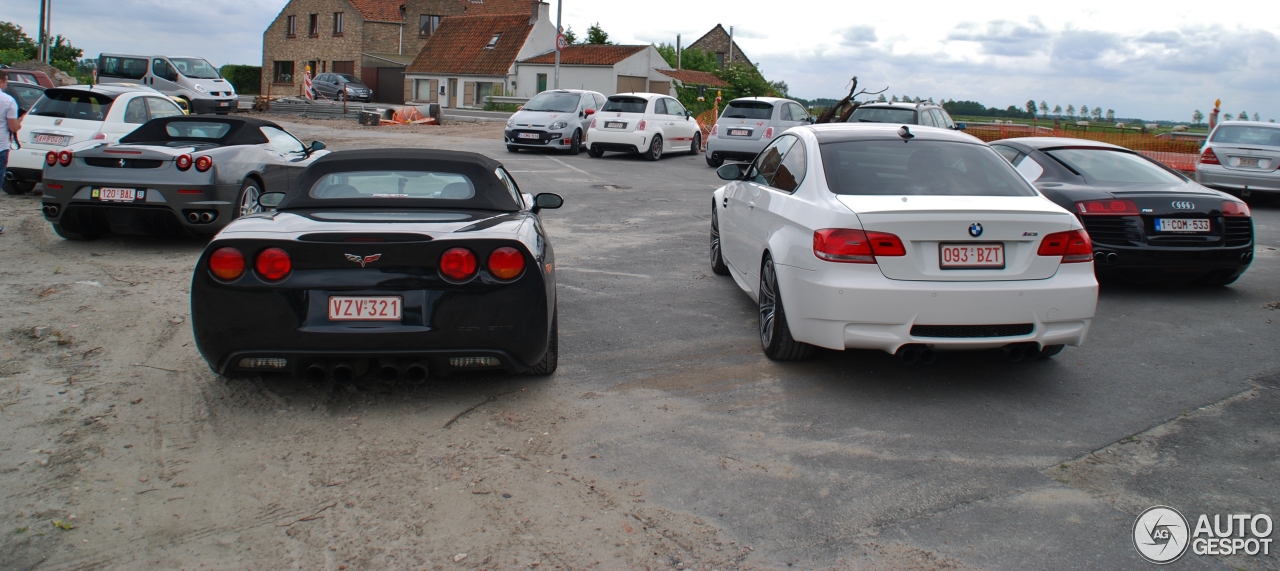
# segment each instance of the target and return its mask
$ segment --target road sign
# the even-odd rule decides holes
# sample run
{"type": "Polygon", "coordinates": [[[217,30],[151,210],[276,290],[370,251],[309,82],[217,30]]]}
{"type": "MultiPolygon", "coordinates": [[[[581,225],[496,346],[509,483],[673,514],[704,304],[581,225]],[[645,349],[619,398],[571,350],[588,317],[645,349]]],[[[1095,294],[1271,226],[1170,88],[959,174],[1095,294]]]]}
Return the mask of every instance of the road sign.
{"type": "Polygon", "coordinates": [[[561,34],[557,36],[556,43],[558,50],[563,50],[567,48],[569,44],[565,35],[561,34]]]}

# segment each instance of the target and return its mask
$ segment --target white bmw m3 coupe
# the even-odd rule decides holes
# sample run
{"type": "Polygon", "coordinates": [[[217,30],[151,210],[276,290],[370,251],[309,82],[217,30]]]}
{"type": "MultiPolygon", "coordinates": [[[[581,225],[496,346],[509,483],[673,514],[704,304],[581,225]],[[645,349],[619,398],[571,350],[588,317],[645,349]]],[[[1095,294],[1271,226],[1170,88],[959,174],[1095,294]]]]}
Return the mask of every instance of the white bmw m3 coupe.
{"type": "Polygon", "coordinates": [[[725,164],[717,173],[729,183],[714,192],[709,251],[713,272],[731,276],[759,305],[759,335],[766,356],[776,360],[800,360],[812,355],[816,347],[835,349],[876,349],[896,354],[907,362],[931,362],[936,350],[1002,349],[1011,360],[1050,357],[1085,340],[1095,311],[1098,291],[1089,237],[1075,217],[1043,196],[985,143],[967,134],[921,126],[828,124],[792,128],[766,147],[751,164],[725,164]]]}

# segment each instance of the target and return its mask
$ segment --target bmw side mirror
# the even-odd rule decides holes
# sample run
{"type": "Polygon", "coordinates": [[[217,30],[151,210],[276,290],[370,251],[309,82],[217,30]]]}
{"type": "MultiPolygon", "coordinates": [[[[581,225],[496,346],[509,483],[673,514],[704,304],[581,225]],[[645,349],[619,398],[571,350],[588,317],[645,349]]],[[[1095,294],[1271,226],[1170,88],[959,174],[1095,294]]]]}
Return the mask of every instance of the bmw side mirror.
{"type": "Polygon", "coordinates": [[[740,163],[727,163],[717,168],[717,175],[723,180],[732,181],[742,179],[745,170],[748,165],[740,163]]]}
{"type": "Polygon", "coordinates": [[[563,205],[564,201],[562,197],[553,193],[540,193],[534,197],[534,202],[533,211],[537,212],[543,209],[558,209],[563,205]]]}
{"type": "Polygon", "coordinates": [[[259,205],[268,209],[275,209],[281,204],[287,193],[279,192],[268,192],[260,195],[258,199],[259,205]]]}

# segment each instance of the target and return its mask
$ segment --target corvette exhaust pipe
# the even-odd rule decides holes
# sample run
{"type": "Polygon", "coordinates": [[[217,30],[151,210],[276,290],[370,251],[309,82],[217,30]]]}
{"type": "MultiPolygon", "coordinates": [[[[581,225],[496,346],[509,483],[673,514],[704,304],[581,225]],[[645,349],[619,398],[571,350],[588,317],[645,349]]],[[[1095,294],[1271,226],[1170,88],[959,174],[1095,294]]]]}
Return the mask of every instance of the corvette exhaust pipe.
{"type": "Polygon", "coordinates": [[[209,223],[213,221],[214,217],[212,213],[208,212],[204,212],[199,215],[199,219],[201,223],[209,223]]]}
{"type": "Polygon", "coordinates": [[[187,220],[192,224],[196,224],[200,223],[200,214],[197,212],[191,212],[186,215],[187,220]]]}
{"type": "Polygon", "coordinates": [[[405,368],[405,378],[410,381],[417,382],[421,382],[426,380],[428,376],[428,370],[426,365],[421,363],[416,362],[409,365],[405,368]]]}
{"type": "Polygon", "coordinates": [[[324,381],[326,377],[326,372],[324,367],[318,363],[314,363],[305,370],[304,376],[307,381],[318,383],[324,381]]]}
{"type": "Polygon", "coordinates": [[[333,367],[331,373],[333,380],[344,383],[354,380],[355,376],[355,371],[351,364],[346,362],[337,364],[333,367]]]}

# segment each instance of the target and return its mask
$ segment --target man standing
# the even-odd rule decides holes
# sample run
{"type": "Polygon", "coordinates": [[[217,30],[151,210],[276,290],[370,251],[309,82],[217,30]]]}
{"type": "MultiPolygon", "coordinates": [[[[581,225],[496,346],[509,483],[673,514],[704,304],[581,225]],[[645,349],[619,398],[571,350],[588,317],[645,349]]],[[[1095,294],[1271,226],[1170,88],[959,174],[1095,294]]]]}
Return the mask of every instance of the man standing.
{"type": "MultiPolygon", "coordinates": [[[[11,142],[16,142],[20,124],[17,113],[18,105],[16,101],[3,90],[7,88],[7,76],[0,73],[0,138],[3,142],[0,146],[0,182],[6,178],[7,164],[11,147],[11,142]]],[[[0,233],[3,233],[3,226],[0,226],[0,233]]]]}

